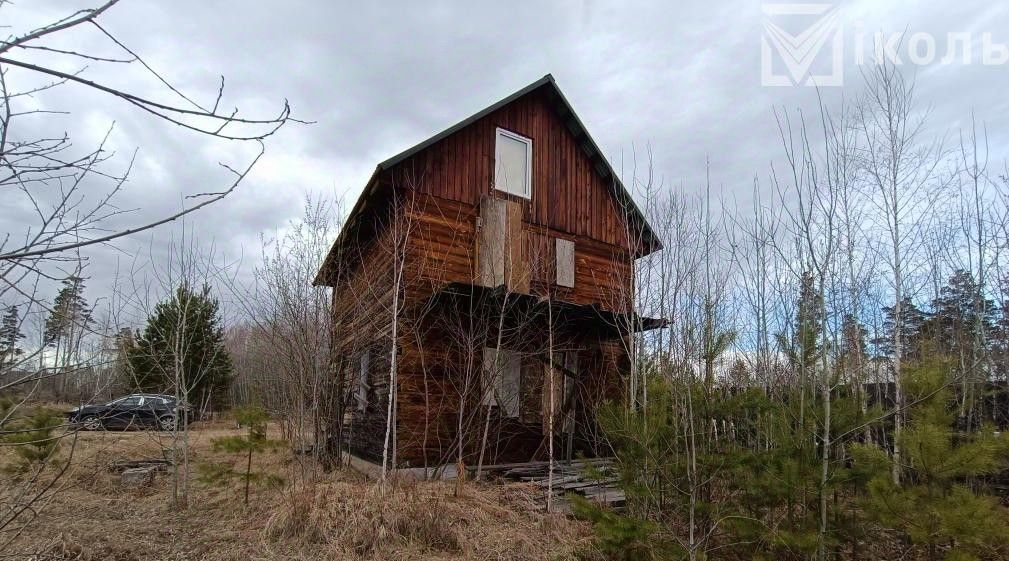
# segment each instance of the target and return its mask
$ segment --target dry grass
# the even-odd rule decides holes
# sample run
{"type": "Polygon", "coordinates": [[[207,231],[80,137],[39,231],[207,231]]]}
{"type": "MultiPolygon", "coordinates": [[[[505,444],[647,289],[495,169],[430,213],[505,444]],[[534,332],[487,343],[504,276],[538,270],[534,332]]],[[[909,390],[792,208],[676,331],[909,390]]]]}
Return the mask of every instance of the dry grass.
{"type": "Polygon", "coordinates": [[[319,550],[349,558],[380,559],[561,559],[573,557],[587,531],[582,525],[560,516],[547,516],[539,512],[528,488],[517,485],[467,487],[463,497],[453,497],[454,486],[446,483],[408,483],[391,486],[385,490],[373,485],[344,482],[323,484],[289,495],[282,508],[267,520],[265,535],[274,540],[326,546],[319,550]]]}
{"type": "MultiPolygon", "coordinates": [[[[362,559],[572,559],[590,543],[589,530],[584,524],[539,511],[528,486],[467,484],[462,497],[453,497],[454,485],[440,482],[391,484],[384,489],[351,471],[322,475],[310,461],[286,451],[270,452],[255,460],[259,467],[288,481],[282,489],[254,488],[248,508],[243,505],[238,484],[224,488],[201,484],[192,479],[188,507],[172,504],[172,475],[159,475],[153,487],[125,490],[108,467],[112,461],[158,457],[171,445],[167,434],[147,432],[81,433],[74,451],[70,469],[30,527],[3,552],[36,559],[95,561],[185,560],[362,559]]],[[[191,432],[191,462],[239,462],[237,457],[212,451],[211,438],[239,433],[222,422],[213,426],[196,426],[191,432]]],[[[0,485],[10,485],[10,475],[0,475],[0,485]]],[[[62,458],[67,459],[69,448],[65,443],[62,458]]],[[[9,452],[0,461],[9,462],[9,452]]]]}

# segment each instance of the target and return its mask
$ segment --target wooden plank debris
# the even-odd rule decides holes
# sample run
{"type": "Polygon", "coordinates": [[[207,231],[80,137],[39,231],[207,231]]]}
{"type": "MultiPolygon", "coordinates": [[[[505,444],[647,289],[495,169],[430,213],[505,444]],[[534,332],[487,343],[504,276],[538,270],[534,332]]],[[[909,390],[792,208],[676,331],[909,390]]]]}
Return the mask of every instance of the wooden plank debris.
{"type": "Polygon", "coordinates": [[[143,459],[139,460],[116,460],[111,462],[108,468],[111,473],[121,473],[127,470],[134,469],[149,469],[161,471],[167,471],[173,464],[170,460],[160,459],[143,459]]]}
{"type": "Polygon", "coordinates": [[[625,493],[618,487],[619,479],[613,472],[613,458],[596,458],[564,462],[555,462],[552,486],[549,480],[549,462],[542,461],[484,466],[483,473],[498,476],[505,479],[530,483],[544,491],[543,500],[544,507],[546,502],[546,491],[550,486],[554,495],[554,502],[562,512],[569,512],[570,506],[564,498],[569,493],[574,493],[611,507],[620,508],[626,503],[625,493]],[[601,478],[591,478],[586,473],[590,468],[594,471],[603,474],[601,478]]]}

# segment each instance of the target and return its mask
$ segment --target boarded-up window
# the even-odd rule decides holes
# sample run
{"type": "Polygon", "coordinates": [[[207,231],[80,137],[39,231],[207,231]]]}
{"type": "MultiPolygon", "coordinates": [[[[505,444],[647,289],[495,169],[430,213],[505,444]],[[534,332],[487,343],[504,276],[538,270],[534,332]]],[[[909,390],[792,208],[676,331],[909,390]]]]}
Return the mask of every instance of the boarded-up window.
{"type": "Polygon", "coordinates": [[[483,374],[482,387],[484,391],[483,405],[497,406],[504,417],[519,417],[519,404],[521,365],[521,354],[513,351],[484,348],[483,355],[483,374]]]}
{"type": "Polygon", "coordinates": [[[550,389],[553,388],[553,418],[555,430],[558,426],[563,433],[572,432],[574,425],[574,417],[573,413],[575,382],[570,373],[578,374],[578,362],[577,351],[572,350],[564,352],[555,352],[553,356],[553,380],[551,385],[551,364],[544,364],[544,376],[542,412],[543,428],[544,432],[549,432],[550,404],[550,389]]]}
{"type": "Polygon", "coordinates": [[[506,285],[510,292],[529,293],[529,270],[525,254],[525,233],[522,227],[522,206],[516,202],[485,196],[481,199],[480,212],[481,227],[477,240],[477,253],[479,278],[478,284],[491,287],[506,285]]]}
{"type": "Polygon", "coordinates": [[[369,386],[370,356],[370,351],[366,350],[360,354],[359,361],[359,366],[357,382],[357,390],[355,396],[357,403],[357,407],[359,411],[365,411],[367,406],[369,386]]]}
{"type": "Polygon", "coordinates": [[[507,222],[507,202],[491,198],[486,196],[481,203],[481,220],[482,224],[478,241],[478,254],[481,284],[485,286],[494,287],[503,285],[505,281],[505,266],[507,222]]]}
{"type": "Polygon", "coordinates": [[[575,282],[575,260],[574,241],[557,238],[556,241],[556,285],[564,287],[573,287],[575,282]]]}

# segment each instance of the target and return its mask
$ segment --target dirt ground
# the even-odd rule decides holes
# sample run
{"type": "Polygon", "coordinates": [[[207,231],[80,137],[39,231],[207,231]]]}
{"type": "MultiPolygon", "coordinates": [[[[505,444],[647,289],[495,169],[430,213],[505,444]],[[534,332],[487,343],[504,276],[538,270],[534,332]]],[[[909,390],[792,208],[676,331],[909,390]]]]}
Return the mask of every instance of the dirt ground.
{"type": "MultiPolygon", "coordinates": [[[[213,450],[213,439],[244,433],[226,423],[194,425],[190,431],[190,473],[187,502],[172,473],[159,473],[151,486],[123,488],[118,474],[109,469],[115,461],[163,458],[173,443],[169,432],[81,432],[62,441],[57,463],[68,467],[36,509],[38,515],[0,553],[0,557],[83,561],[343,559],[575,559],[592,557],[588,525],[564,517],[539,511],[531,488],[516,484],[467,483],[457,498],[453,482],[403,482],[383,488],[350,470],[324,474],[308,458],[293,454],[287,446],[255,456],[252,469],[284,479],[282,484],[252,485],[248,507],[243,504],[242,481],[210,483],[201,481],[199,466],[214,465],[244,469],[244,455],[213,450]]],[[[13,490],[25,477],[6,471],[0,473],[0,484],[13,490]]],[[[0,464],[10,465],[13,459],[9,448],[0,453],[0,464]]],[[[38,485],[51,481],[54,468],[47,468],[38,485]]],[[[14,534],[8,529],[1,536],[6,543],[14,534]]]]}

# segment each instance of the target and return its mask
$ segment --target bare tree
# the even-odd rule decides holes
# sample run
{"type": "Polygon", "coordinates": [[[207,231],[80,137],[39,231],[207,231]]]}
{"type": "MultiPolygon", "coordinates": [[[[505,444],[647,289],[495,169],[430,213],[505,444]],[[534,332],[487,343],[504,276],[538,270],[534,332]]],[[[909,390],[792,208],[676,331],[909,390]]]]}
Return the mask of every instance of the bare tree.
{"type": "Polygon", "coordinates": [[[255,357],[240,374],[248,378],[240,388],[246,401],[258,401],[280,419],[286,437],[299,449],[311,448],[316,459],[330,465],[339,460],[326,455],[326,441],[334,412],[333,401],[339,399],[333,387],[329,351],[332,310],[329,288],[313,284],[317,273],[341,224],[343,214],[341,201],[307,196],[301,219],[288,224],[285,232],[274,238],[262,238],[262,263],[256,267],[252,287],[229,282],[245,321],[240,350],[255,357]]]}
{"type": "MultiPolygon", "coordinates": [[[[236,189],[264,152],[264,141],[291,120],[289,105],[283,101],[276,115],[266,118],[248,117],[225,105],[223,79],[208,100],[201,101],[179,89],[101,23],[101,17],[119,2],[110,0],[95,7],[84,8],[34,29],[14,30],[0,42],[0,190],[10,207],[26,209],[21,218],[21,231],[8,232],[0,238],[0,299],[15,296],[40,314],[52,311],[41,295],[40,284],[63,279],[68,268],[80,277],[88,248],[164,225],[225,198],[236,189]],[[72,107],[39,104],[39,100],[56,99],[55,91],[91,91],[113,103],[121,103],[153,118],[156,122],[180,128],[196,136],[256,147],[250,159],[240,165],[220,164],[230,178],[218,188],[187,195],[187,206],[123,226],[122,221],[128,213],[115,203],[131,176],[133,157],[117,162],[108,147],[112,129],[94,146],[80,148],[67,133],[50,134],[45,131],[64,126],[63,117],[72,113],[72,107]],[[165,98],[157,100],[107,83],[97,77],[100,68],[132,67],[157,84],[165,98]],[[58,42],[71,30],[94,30],[110,51],[101,53],[59,48],[58,42]]],[[[97,332],[82,319],[68,328],[71,354],[61,347],[60,356],[68,358],[55,370],[46,369],[45,340],[22,358],[37,361],[38,366],[0,389],[37,388],[40,382],[59,376],[77,376],[94,370],[79,350],[84,339],[112,336],[97,332]]],[[[58,488],[54,478],[49,485],[39,488],[28,486],[15,494],[0,526],[4,526],[58,488]]],[[[11,10],[8,2],[2,2],[0,10],[11,10]]],[[[73,440],[73,430],[62,437],[73,440]]],[[[109,317],[117,316],[118,310],[110,310],[109,317]]],[[[105,325],[118,328],[113,320],[105,325]]]]}
{"type": "Polygon", "coordinates": [[[915,105],[915,82],[906,78],[896,66],[885,63],[871,66],[865,76],[866,87],[863,101],[859,108],[862,168],[865,174],[866,187],[876,224],[885,238],[875,249],[877,256],[888,267],[893,306],[892,353],[891,362],[895,389],[893,469],[894,482],[900,481],[900,436],[904,422],[904,398],[901,371],[904,352],[903,330],[904,324],[904,299],[908,294],[908,280],[923,238],[922,232],[943,192],[941,174],[944,153],[941,141],[929,141],[924,138],[926,117],[915,105]]]}

